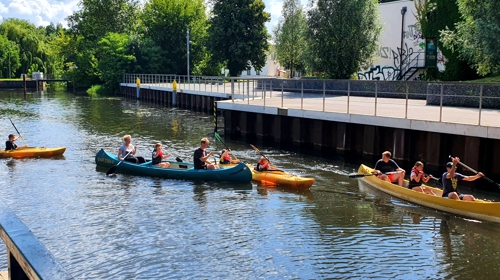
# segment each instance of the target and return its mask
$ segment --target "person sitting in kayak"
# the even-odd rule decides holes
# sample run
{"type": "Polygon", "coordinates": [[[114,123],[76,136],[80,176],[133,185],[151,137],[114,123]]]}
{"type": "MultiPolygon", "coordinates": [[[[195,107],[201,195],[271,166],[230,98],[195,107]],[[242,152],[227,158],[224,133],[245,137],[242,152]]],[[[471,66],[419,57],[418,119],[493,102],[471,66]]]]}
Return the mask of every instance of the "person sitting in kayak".
{"type": "Polygon", "coordinates": [[[432,190],[424,187],[422,187],[422,183],[426,183],[434,176],[430,175],[426,176],[423,170],[424,165],[421,161],[417,161],[412,169],[410,177],[410,181],[408,185],[408,188],[416,191],[425,193],[433,195],[436,195],[432,190]]]}
{"type": "Polygon", "coordinates": [[[18,147],[14,142],[15,141],[19,138],[23,136],[20,133],[17,137],[13,134],[9,134],[8,139],[10,140],[6,141],[6,145],[5,150],[15,150],[19,148],[26,148],[29,146],[27,145],[18,147]]]}
{"type": "Polygon", "coordinates": [[[234,160],[231,159],[231,154],[230,156],[231,151],[230,149],[228,150],[223,149],[220,156],[220,164],[236,164],[240,162],[240,161],[236,159],[234,160]]]}
{"type": "Polygon", "coordinates": [[[269,169],[270,168],[268,159],[263,156],[262,156],[260,160],[257,164],[255,168],[255,170],[260,171],[268,171],[269,169]]]}
{"type": "Polygon", "coordinates": [[[159,167],[166,168],[167,168],[171,165],[170,164],[169,162],[162,162],[162,160],[167,158],[171,156],[171,154],[165,155],[163,153],[162,148],[162,144],[160,143],[156,143],[155,148],[152,153],[152,165],[159,167]]]}
{"type": "Polygon", "coordinates": [[[479,172],[474,176],[465,176],[459,173],[455,172],[456,166],[460,160],[458,157],[454,157],[452,162],[447,162],[446,167],[447,171],[443,173],[442,178],[443,192],[442,197],[458,200],[475,201],[474,196],[470,195],[466,195],[460,194],[457,190],[458,185],[458,181],[473,181],[480,178],[484,176],[483,173],[479,172]]]}
{"type": "Polygon", "coordinates": [[[201,138],[201,143],[199,148],[195,150],[193,158],[194,165],[194,169],[219,169],[219,166],[215,165],[210,162],[209,157],[215,153],[214,151],[210,152],[207,156],[206,152],[206,148],[208,148],[210,143],[208,139],[206,138],[201,138]]]}
{"type": "Polygon", "coordinates": [[[382,152],[382,159],[378,160],[375,165],[374,169],[374,173],[377,174],[377,177],[388,182],[392,183],[396,183],[396,181],[399,186],[403,186],[404,179],[405,175],[405,170],[399,167],[395,161],[391,159],[392,154],[388,151],[382,152]],[[391,172],[395,172],[391,174],[384,174],[391,172]]]}
{"type": "Polygon", "coordinates": [[[128,162],[137,163],[145,163],[145,161],[144,157],[140,156],[135,156],[137,150],[137,146],[131,144],[131,135],[124,135],[123,138],[124,143],[119,149],[117,156],[119,160],[124,160],[128,162]]]}

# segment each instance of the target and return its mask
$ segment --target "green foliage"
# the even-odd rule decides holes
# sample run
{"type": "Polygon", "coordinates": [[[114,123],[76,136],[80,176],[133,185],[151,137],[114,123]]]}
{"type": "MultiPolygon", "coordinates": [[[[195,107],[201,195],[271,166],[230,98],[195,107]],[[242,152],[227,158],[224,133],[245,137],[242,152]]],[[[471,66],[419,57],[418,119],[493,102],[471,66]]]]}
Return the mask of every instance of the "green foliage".
{"type": "Polygon", "coordinates": [[[379,21],[378,8],[376,0],[318,0],[316,6],[311,8],[308,12],[309,38],[309,56],[308,61],[313,71],[322,72],[326,78],[341,79],[348,79],[354,73],[374,55],[381,30],[381,25],[379,21]]]}
{"type": "Polygon", "coordinates": [[[131,32],[134,28],[137,17],[138,9],[138,2],[131,0],[81,0],[79,3],[80,10],[71,15],[67,19],[68,23],[71,29],[74,33],[82,36],[88,40],[95,42],[104,37],[107,32],[123,33],[131,32]]]}
{"type": "Polygon", "coordinates": [[[307,47],[307,43],[306,39],[307,35],[307,24],[305,14],[299,0],[284,0],[282,12],[283,17],[274,29],[275,50],[278,61],[289,70],[292,74],[296,71],[305,71],[305,54],[307,47]]]}
{"type": "Polygon", "coordinates": [[[136,61],[132,70],[133,73],[156,74],[164,73],[165,75],[164,69],[161,63],[163,59],[162,55],[162,49],[150,38],[144,38],[141,36],[135,36],[131,38],[128,52],[136,58],[136,61]]]}
{"type": "Polygon", "coordinates": [[[462,20],[456,24],[456,30],[448,29],[441,32],[445,46],[457,51],[461,57],[472,63],[477,70],[479,74],[484,75],[491,73],[500,73],[500,52],[497,51],[500,44],[500,7],[497,0],[458,0],[457,3],[462,20]]]}
{"type": "Polygon", "coordinates": [[[106,90],[105,89],[102,85],[93,85],[86,91],[89,95],[93,97],[97,97],[97,96],[105,94],[106,90]]]}
{"type": "Polygon", "coordinates": [[[6,78],[13,77],[11,78],[17,77],[12,73],[15,73],[17,69],[19,69],[21,65],[20,61],[19,52],[18,46],[13,42],[8,40],[5,36],[0,34],[0,77],[4,77],[6,78]],[[9,63],[11,72],[9,74],[9,63]]]}
{"type": "MultiPolygon", "coordinates": [[[[160,48],[157,59],[162,67],[162,71],[156,73],[168,73],[187,74],[187,29],[189,25],[190,37],[190,67],[202,60],[206,52],[204,48],[206,42],[207,30],[207,25],[206,12],[202,0],[151,0],[146,2],[142,16],[141,16],[145,31],[144,36],[151,39],[155,46],[160,48]]],[[[148,45],[153,47],[153,44],[148,45]]]]}
{"type": "Polygon", "coordinates": [[[265,65],[267,58],[266,52],[269,47],[268,39],[269,37],[265,25],[270,19],[270,14],[264,11],[265,6],[262,0],[213,0],[213,7],[211,14],[209,33],[210,38],[208,42],[214,60],[218,63],[226,63],[230,76],[237,76],[244,70],[248,69],[252,66],[257,70],[261,70],[265,65]]]}
{"type": "Polygon", "coordinates": [[[100,79],[104,82],[103,87],[107,91],[115,93],[119,90],[119,86],[122,81],[124,74],[131,69],[131,64],[135,61],[135,57],[126,53],[129,47],[129,40],[127,34],[109,33],[98,42],[98,47],[97,51],[98,57],[98,68],[100,71],[100,79]]]}

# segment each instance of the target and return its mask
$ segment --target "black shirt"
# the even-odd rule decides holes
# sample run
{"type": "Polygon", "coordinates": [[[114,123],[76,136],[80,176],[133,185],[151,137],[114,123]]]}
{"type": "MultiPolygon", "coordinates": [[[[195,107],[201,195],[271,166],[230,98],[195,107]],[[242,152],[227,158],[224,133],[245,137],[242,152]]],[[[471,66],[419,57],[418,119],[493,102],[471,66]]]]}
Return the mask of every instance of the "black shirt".
{"type": "Polygon", "coordinates": [[[377,161],[377,162],[375,165],[374,170],[378,170],[382,172],[383,173],[387,173],[389,172],[396,171],[399,167],[395,161],[391,159],[386,163],[381,159],[377,161]]]}
{"type": "Polygon", "coordinates": [[[205,157],[206,155],[205,150],[199,148],[195,150],[193,160],[195,169],[205,169],[206,164],[200,160],[201,157],[205,157]]]}
{"type": "Polygon", "coordinates": [[[17,145],[9,140],[7,141],[6,142],[6,146],[5,150],[15,150],[17,149],[17,145]]]}

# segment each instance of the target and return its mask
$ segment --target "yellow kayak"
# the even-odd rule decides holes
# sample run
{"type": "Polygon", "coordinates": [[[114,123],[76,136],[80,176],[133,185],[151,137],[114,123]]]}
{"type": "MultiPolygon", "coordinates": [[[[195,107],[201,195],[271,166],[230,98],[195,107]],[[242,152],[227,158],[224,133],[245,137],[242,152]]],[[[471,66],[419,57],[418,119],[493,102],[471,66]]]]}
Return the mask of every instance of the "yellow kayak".
{"type": "MultiPolygon", "coordinates": [[[[358,170],[359,174],[368,174],[362,180],[366,181],[371,186],[377,189],[395,197],[417,204],[431,208],[451,213],[479,220],[494,222],[500,222],[500,202],[494,202],[481,200],[469,201],[455,200],[441,197],[443,190],[423,185],[425,187],[432,190],[437,195],[426,194],[419,192],[384,181],[374,176],[370,176],[368,173],[372,175],[373,169],[361,164],[358,170]]],[[[409,182],[405,180],[405,187],[409,182]]]]}
{"type": "Polygon", "coordinates": [[[0,158],[18,158],[39,157],[47,157],[58,156],[62,155],[65,151],[66,147],[49,148],[43,147],[29,147],[27,148],[19,148],[15,150],[10,150],[6,151],[5,149],[0,149],[0,158]]]}
{"type": "MultiPolygon", "coordinates": [[[[304,190],[308,189],[312,186],[315,181],[315,178],[308,178],[302,177],[283,171],[274,170],[266,171],[256,171],[253,165],[247,164],[252,172],[252,180],[259,182],[264,185],[272,187],[273,186],[278,186],[287,187],[291,188],[304,190]]],[[[234,166],[234,164],[221,164],[220,167],[229,167],[234,166]]]]}

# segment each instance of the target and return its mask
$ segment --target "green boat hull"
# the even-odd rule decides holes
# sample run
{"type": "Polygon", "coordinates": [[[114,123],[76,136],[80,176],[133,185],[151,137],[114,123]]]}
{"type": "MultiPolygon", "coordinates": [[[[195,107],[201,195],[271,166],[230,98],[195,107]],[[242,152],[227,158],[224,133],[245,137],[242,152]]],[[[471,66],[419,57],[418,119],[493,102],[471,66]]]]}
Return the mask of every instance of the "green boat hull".
{"type": "MultiPolygon", "coordinates": [[[[147,161],[146,163],[138,164],[123,161],[118,166],[116,170],[117,173],[127,174],[137,176],[143,176],[156,177],[170,179],[174,179],[198,181],[222,181],[248,183],[252,181],[252,172],[245,164],[241,163],[231,168],[215,170],[195,170],[192,163],[174,162],[170,162],[170,167],[166,168],[156,167],[151,165],[151,161],[147,161]]],[[[116,155],[112,154],[102,149],[95,155],[95,162],[98,167],[110,168],[120,162],[116,155]]]]}

